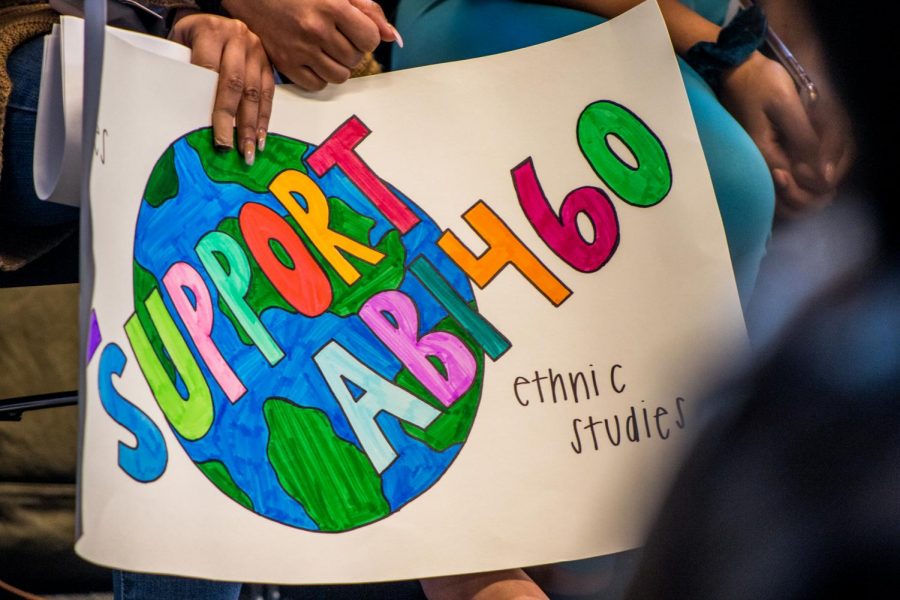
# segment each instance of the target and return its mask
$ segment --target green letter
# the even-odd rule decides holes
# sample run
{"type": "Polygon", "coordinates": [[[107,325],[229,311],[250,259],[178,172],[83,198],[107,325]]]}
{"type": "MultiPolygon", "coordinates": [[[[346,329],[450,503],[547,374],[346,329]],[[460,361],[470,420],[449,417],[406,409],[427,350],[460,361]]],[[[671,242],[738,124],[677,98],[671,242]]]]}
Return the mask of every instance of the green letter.
{"type": "Polygon", "coordinates": [[[251,275],[249,261],[238,243],[228,235],[219,231],[208,232],[198,243],[196,249],[199,258],[219,292],[239,323],[262,353],[271,366],[282,360],[284,354],[265,327],[246,301],[251,275]],[[228,267],[227,272],[215,255],[223,257],[228,267]]]}
{"type": "Polygon", "coordinates": [[[193,441],[202,438],[209,430],[213,421],[213,406],[209,388],[198,365],[163,302],[158,290],[154,288],[150,295],[144,302],[150,317],[177,372],[181,376],[187,390],[187,398],[182,397],[163,367],[159,357],[154,351],[137,315],[133,314],[126,323],[125,330],[140,367],[158,404],[177,433],[186,439],[193,441]]]}
{"type": "Polygon", "coordinates": [[[625,107],[610,101],[597,101],[586,107],[579,117],[577,125],[577,139],[582,152],[597,175],[624,201],[635,206],[650,207],[662,201],[671,189],[672,179],[671,169],[666,152],[660,141],[644,122],[625,107]],[[608,142],[608,136],[615,136],[629,149],[637,163],[635,168],[625,162],[613,151],[608,142]]]}

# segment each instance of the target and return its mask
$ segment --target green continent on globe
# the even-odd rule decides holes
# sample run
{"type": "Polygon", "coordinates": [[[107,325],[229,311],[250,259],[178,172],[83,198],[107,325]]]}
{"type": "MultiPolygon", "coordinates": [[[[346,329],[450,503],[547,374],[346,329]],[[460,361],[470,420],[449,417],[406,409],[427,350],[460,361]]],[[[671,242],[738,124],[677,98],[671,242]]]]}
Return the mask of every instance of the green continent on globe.
{"type": "Polygon", "coordinates": [[[265,402],[263,410],[269,433],[267,452],[269,460],[283,488],[302,505],[310,517],[322,531],[345,531],[372,522],[390,514],[390,507],[381,489],[381,479],[366,455],[351,443],[340,439],[334,431],[327,415],[317,409],[300,407],[284,399],[271,398],[265,402]]]}
{"type": "MultiPolygon", "coordinates": [[[[431,330],[448,332],[454,335],[464,343],[476,360],[476,373],[472,384],[466,392],[449,407],[445,406],[436,398],[405,368],[399,372],[394,381],[397,385],[440,410],[442,414],[424,430],[406,422],[400,423],[405,431],[411,436],[423,442],[436,451],[441,452],[454,445],[464,443],[473,423],[481,395],[484,365],[484,353],[470,335],[452,317],[446,317],[431,330]]],[[[438,368],[443,367],[436,359],[431,362],[438,368]]]]}
{"type": "Polygon", "coordinates": [[[270,133],[267,137],[265,150],[256,154],[256,158],[252,167],[246,164],[241,153],[232,151],[226,152],[217,151],[214,146],[211,128],[205,128],[190,133],[186,137],[188,143],[197,153],[203,169],[211,180],[221,183],[236,183],[256,193],[267,193],[269,184],[276,175],[288,168],[307,173],[306,168],[301,158],[309,147],[301,141],[270,133]]]}
{"type": "Polygon", "coordinates": [[[177,196],[179,189],[179,181],[175,165],[175,153],[174,146],[170,146],[157,162],[148,181],[144,194],[144,199],[151,207],[158,208],[166,201],[177,196]]]}
{"type": "Polygon", "coordinates": [[[226,466],[220,461],[211,460],[200,463],[195,463],[204,475],[223,492],[231,498],[246,508],[252,510],[254,509],[252,501],[248,495],[236,484],[226,466]]]}

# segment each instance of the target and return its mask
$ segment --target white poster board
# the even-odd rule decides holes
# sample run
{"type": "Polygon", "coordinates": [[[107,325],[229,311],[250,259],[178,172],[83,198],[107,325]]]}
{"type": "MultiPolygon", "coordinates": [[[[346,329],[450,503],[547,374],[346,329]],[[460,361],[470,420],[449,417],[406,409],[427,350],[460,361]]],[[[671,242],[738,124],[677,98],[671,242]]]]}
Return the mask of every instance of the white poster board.
{"type": "Polygon", "coordinates": [[[699,392],[722,363],[744,348],[743,323],[720,218],[674,56],[658,9],[651,2],[595,29],[513,53],[359,79],[313,95],[282,87],[276,94],[269,143],[250,168],[235,153],[215,153],[208,125],[216,74],[147,54],[108,36],[92,187],[96,279],[88,381],[81,507],[83,531],[76,550],[87,559],[119,568],[229,580],[291,583],[376,581],[495,569],[601,555],[637,546],[690,433],[699,392]]]}

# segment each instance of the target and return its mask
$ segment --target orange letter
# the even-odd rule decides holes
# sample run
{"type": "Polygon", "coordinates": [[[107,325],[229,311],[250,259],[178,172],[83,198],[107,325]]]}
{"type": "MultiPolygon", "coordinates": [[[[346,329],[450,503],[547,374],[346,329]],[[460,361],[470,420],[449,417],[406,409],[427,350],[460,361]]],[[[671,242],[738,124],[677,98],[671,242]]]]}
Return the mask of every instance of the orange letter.
{"type": "Polygon", "coordinates": [[[270,191],[294,218],[313,244],[347,284],[352,284],[360,277],[359,273],[341,252],[346,253],[370,264],[376,264],[385,256],[381,253],[341,234],[329,229],[329,209],[326,198],[316,183],[305,174],[295,170],[285,170],[272,180],[269,186],[270,191]],[[294,197],[295,193],[303,197],[307,205],[305,211],[294,197]]]}
{"type": "Polygon", "coordinates": [[[489,247],[481,256],[475,256],[451,231],[446,230],[438,241],[438,245],[480,288],[484,288],[506,265],[511,264],[535,287],[556,306],[565,301],[572,293],[515,235],[499,217],[482,201],[478,201],[462,217],[484,241],[489,247]]]}

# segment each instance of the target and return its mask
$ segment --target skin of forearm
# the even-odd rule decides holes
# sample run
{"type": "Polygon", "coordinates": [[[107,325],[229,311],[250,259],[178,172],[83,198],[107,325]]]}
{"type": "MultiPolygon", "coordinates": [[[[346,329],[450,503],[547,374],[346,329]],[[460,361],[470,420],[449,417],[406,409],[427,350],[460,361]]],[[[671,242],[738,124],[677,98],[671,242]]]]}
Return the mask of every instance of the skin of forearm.
{"type": "Polygon", "coordinates": [[[432,600],[548,600],[546,594],[535,584],[533,580],[520,569],[508,569],[508,570],[424,579],[420,582],[427,598],[432,600]]]}
{"type": "MultiPolygon", "coordinates": [[[[696,43],[702,41],[716,41],[720,28],[676,0],[657,0],[664,18],[676,52],[683,55],[696,43]]],[[[639,4],[642,0],[543,0],[544,4],[554,4],[588,12],[607,18],[612,18],[639,4]]]]}
{"type": "Polygon", "coordinates": [[[760,4],[766,13],[768,22],[772,28],[782,39],[805,68],[813,73],[821,74],[825,71],[823,51],[819,38],[813,26],[808,4],[805,0],[760,0],[760,4]]]}

